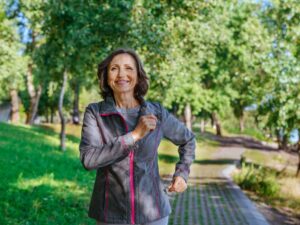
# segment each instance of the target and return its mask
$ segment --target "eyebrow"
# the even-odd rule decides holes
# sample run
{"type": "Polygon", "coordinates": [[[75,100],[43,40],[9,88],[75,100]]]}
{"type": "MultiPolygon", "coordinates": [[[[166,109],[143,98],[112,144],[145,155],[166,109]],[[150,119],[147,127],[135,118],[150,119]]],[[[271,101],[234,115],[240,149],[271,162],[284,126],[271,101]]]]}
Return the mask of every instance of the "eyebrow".
{"type": "MultiPolygon", "coordinates": [[[[119,64],[114,64],[110,65],[110,67],[115,66],[119,66],[119,64]]],[[[129,64],[125,64],[123,65],[133,67],[133,65],[129,64]]]]}

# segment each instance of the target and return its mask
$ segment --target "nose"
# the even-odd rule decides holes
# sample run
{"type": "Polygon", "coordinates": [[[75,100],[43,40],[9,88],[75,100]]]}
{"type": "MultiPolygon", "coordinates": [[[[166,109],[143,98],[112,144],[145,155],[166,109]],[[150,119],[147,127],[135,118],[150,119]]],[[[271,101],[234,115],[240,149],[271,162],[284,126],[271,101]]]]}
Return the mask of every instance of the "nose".
{"type": "Polygon", "coordinates": [[[118,77],[124,77],[125,75],[125,69],[123,69],[122,66],[119,70],[118,77]]]}

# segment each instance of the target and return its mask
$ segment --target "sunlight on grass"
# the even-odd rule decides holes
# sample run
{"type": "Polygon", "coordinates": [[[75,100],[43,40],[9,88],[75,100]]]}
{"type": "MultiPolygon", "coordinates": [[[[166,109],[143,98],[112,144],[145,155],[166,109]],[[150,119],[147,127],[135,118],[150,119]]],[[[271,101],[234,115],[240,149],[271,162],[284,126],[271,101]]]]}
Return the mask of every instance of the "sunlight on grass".
{"type": "Polygon", "coordinates": [[[77,183],[66,180],[60,180],[62,181],[56,180],[54,178],[54,174],[52,173],[46,174],[37,178],[32,179],[28,179],[24,178],[22,173],[19,174],[19,175],[16,183],[11,185],[19,189],[24,190],[29,190],[43,185],[48,186],[52,188],[61,189],[61,191],[68,190],[68,191],[72,191],[72,194],[79,195],[83,194],[88,190],[80,188],[77,184],[77,183]]]}
{"type": "Polygon", "coordinates": [[[285,177],[287,178],[282,178],[279,180],[281,191],[281,195],[286,197],[287,198],[294,199],[298,201],[299,203],[299,209],[300,207],[300,180],[299,178],[291,177],[285,177]]]}
{"type": "Polygon", "coordinates": [[[285,168],[285,171],[290,174],[294,174],[296,173],[297,165],[297,160],[287,153],[283,151],[265,151],[253,149],[247,149],[243,154],[247,161],[253,162],[262,165],[279,170],[281,170],[285,168]]]}
{"type": "MultiPolygon", "coordinates": [[[[81,134],[81,131],[82,125],[66,124],[66,134],[68,135],[72,135],[76,137],[80,138],[81,134]]],[[[60,132],[61,126],[60,124],[43,123],[41,126],[40,124],[40,126],[58,133],[60,132]]]]}

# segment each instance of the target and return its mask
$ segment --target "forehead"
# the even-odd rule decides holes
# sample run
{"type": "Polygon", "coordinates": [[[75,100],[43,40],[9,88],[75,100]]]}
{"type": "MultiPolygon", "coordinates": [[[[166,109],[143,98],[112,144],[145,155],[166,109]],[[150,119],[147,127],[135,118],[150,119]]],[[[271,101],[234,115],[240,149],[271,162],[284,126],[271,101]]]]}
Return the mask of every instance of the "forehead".
{"type": "Polygon", "coordinates": [[[121,53],[123,54],[119,54],[113,57],[112,62],[111,60],[110,65],[117,64],[121,65],[122,64],[136,65],[135,59],[129,54],[125,53],[121,53]]]}

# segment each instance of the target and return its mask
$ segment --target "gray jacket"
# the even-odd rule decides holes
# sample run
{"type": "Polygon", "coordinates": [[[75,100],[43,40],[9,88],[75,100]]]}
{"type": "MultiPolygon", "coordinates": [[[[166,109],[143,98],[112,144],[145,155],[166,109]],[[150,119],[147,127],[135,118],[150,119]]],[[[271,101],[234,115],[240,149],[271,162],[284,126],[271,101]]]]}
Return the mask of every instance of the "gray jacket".
{"type": "Polygon", "coordinates": [[[181,176],[187,181],[189,173],[189,168],[195,157],[195,139],[194,134],[187,129],[183,124],[158,103],[145,101],[142,102],[139,115],[154,114],[158,119],[156,129],[147,134],[144,138],[134,143],[125,121],[115,108],[115,104],[112,97],[107,97],[105,101],[90,104],[86,109],[84,116],[80,146],[80,159],[85,169],[90,170],[97,170],[88,216],[97,220],[108,223],[129,224],[138,224],[154,221],[169,215],[171,211],[169,200],[159,176],[157,149],[162,138],[166,138],[175,144],[179,146],[178,150],[180,158],[176,165],[174,176],[181,176]]]}

